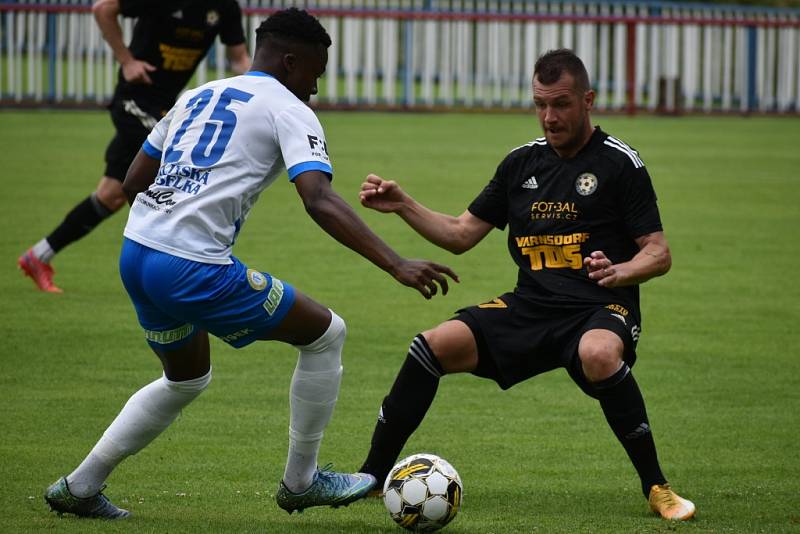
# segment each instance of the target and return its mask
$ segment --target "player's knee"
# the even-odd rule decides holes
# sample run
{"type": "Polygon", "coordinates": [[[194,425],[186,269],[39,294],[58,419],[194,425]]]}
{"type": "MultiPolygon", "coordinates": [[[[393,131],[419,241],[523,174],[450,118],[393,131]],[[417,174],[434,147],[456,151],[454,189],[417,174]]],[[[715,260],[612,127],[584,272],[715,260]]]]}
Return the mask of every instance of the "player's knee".
{"type": "Polygon", "coordinates": [[[111,194],[102,194],[96,191],[92,196],[93,203],[97,212],[103,212],[104,217],[107,217],[119,210],[124,204],[126,200],[124,193],[119,196],[111,194]]]}
{"type": "MultiPolygon", "coordinates": [[[[304,373],[313,373],[314,377],[311,396],[322,380],[327,383],[330,391],[338,391],[338,385],[342,372],[342,350],[346,334],[346,326],[344,320],[331,310],[331,322],[323,335],[310,344],[302,346],[295,346],[300,350],[297,367],[292,383],[303,382],[304,373]]],[[[299,391],[303,388],[298,389],[293,386],[293,390],[299,391]]]]}
{"type": "Polygon", "coordinates": [[[126,202],[127,198],[120,182],[110,179],[106,179],[97,189],[93,195],[94,199],[111,214],[119,210],[126,202]]]}
{"type": "Polygon", "coordinates": [[[331,321],[327,329],[323,335],[310,344],[299,347],[304,354],[322,353],[330,351],[340,351],[344,343],[346,336],[346,326],[345,321],[332,310],[330,310],[331,316],[331,321]]]}
{"type": "Polygon", "coordinates": [[[331,343],[341,346],[346,338],[347,330],[345,321],[332,310],[331,310],[331,323],[327,331],[331,333],[331,343]]]}
{"type": "Polygon", "coordinates": [[[579,357],[582,369],[589,382],[599,382],[613,375],[620,367],[622,363],[622,350],[621,341],[618,345],[612,342],[597,341],[584,343],[582,340],[579,347],[579,357]]]}
{"type": "Polygon", "coordinates": [[[471,331],[465,324],[459,321],[448,321],[435,328],[424,332],[418,336],[425,339],[433,355],[444,373],[470,372],[476,368],[478,360],[477,344],[471,331]]]}
{"type": "Polygon", "coordinates": [[[177,393],[181,393],[188,396],[196,396],[203,392],[210,384],[212,377],[212,370],[210,369],[204,376],[188,380],[180,381],[172,381],[163,376],[163,379],[167,387],[171,390],[177,393]]]}

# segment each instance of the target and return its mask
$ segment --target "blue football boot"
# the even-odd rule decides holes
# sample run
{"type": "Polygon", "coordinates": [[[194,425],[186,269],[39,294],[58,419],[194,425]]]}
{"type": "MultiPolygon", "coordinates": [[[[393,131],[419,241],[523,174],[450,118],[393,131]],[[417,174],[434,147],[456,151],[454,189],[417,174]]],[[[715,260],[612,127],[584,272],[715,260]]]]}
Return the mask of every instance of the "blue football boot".
{"type": "Polygon", "coordinates": [[[292,493],[281,480],[276,496],[276,500],[279,506],[290,514],[296,510],[301,512],[306,508],[314,506],[329,506],[334,507],[345,506],[352,502],[365,497],[378,481],[372,475],[364,473],[346,474],[330,471],[332,463],[316,471],[313,482],[310,487],[301,493],[292,493]]]}
{"type": "Polygon", "coordinates": [[[51,509],[59,514],[70,513],[80,517],[110,519],[121,519],[129,516],[130,512],[115,506],[102,494],[102,490],[95,495],[85,498],[76,497],[70,491],[65,477],[62,477],[47,489],[44,497],[51,509]]]}

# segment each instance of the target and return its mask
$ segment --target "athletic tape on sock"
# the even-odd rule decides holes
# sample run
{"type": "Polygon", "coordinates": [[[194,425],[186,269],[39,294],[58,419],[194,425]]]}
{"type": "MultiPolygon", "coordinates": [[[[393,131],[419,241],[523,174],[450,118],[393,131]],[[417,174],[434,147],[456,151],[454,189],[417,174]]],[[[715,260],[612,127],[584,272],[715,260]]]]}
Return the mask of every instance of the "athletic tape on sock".
{"type": "Polygon", "coordinates": [[[132,395],[119,414],[108,428],[92,452],[114,466],[125,457],[136,453],[152,441],[176,419],[182,409],[195,399],[211,382],[212,370],[205,375],[189,381],[175,382],[169,380],[164,376],[147,385],[132,395]]]}
{"type": "Polygon", "coordinates": [[[311,344],[297,347],[300,351],[290,388],[290,409],[289,448],[284,477],[284,482],[290,489],[304,487],[311,481],[317,464],[317,456],[323,435],[333,413],[338,396],[342,373],[341,354],[346,332],[345,322],[331,310],[331,322],[325,333],[311,344]]]}

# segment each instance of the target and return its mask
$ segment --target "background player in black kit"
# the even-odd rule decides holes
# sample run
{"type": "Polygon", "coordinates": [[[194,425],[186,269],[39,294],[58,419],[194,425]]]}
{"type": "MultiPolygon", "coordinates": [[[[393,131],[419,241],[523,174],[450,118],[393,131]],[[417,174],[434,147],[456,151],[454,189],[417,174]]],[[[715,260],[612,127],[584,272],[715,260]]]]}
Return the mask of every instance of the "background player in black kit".
{"type": "Polygon", "coordinates": [[[396,183],[370,174],[360,190],[361,204],[379,211],[396,213],[427,240],[454,253],[462,253],[477,244],[493,228],[509,227],[508,248],[519,269],[516,289],[491,301],[459,310],[452,319],[416,336],[391,390],[384,399],[367,458],[360,471],[372,474],[379,480],[384,480],[407,440],[422,421],[435,396],[441,375],[463,371],[495,380],[503,390],[543,372],[562,367],[585,393],[599,400],[606,419],[636,468],[651,509],[667,519],[686,520],[695,514],[694,504],[678,496],[669,486],[660,468],[642,396],[631,372],[641,328],[638,284],[669,271],[671,260],[650,178],[636,151],[591,124],[590,113],[595,98],[583,62],[569,50],[553,50],[536,62],[533,80],[534,103],[545,136],[513,150],[498,166],[495,176],[461,216],[456,217],[432,211],[406,194],[396,183]]]}
{"type": "Polygon", "coordinates": [[[98,0],[92,8],[95,19],[120,66],[117,85],[109,107],[116,134],[107,147],[105,156],[106,168],[96,190],[72,209],[58,227],[18,258],[18,266],[45,292],[62,292],[53,282],[54,273],[50,263],[55,254],[71,243],[91,232],[99,223],[120,209],[127,202],[121,186],[129,166],[153,126],[171,107],[218,35],[223,43],[232,69],[240,75],[249,69],[250,61],[245,42],[241,10],[236,0],[98,0]],[[118,15],[137,18],[130,44],[125,47],[118,15]]]}

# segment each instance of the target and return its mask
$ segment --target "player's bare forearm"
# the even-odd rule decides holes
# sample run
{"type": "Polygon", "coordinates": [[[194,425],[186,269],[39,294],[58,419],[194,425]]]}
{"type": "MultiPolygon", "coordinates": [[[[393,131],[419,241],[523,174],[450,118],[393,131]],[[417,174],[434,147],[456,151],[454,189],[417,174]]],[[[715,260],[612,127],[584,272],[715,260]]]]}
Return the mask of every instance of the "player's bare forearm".
{"type": "Polygon", "coordinates": [[[144,61],[136,59],[124,42],[122,31],[118,18],[120,11],[119,0],[98,0],[92,7],[93,14],[104,38],[112,50],[115,58],[121,66],[122,74],[126,81],[138,84],[152,84],[152,80],[149,76],[149,72],[154,72],[156,67],[144,61]]]}
{"type": "Polygon", "coordinates": [[[589,278],[596,281],[602,287],[620,287],[640,284],[668,272],[671,266],[671,254],[663,232],[655,232],[635,239],[640,250],[628,261],[615,264],[607,257],[603,251],[594,251],[584,259],[584,264],[587,269],[589,278]]]}
{"type": "Polygon", "coordinates": [[[160,165],[160,160],[152,158],[140,149],[129,168],[122,186],[124,192],[128,200],[129,205],[131,205],[138,193],[145,191],[154,181],[160,165]]]}
{"type": "Polygon", "coordinates": [[[332,193],[305,204],[307,212],[318,225],[339,242],[358,253],[382,269],[393,275],[402,258],[398,255],[370,230],[351,208],[338,194],[332,193]]]}
{"type": "Polygon", "coordinates": [[[374,264],[390,274],[401,284],[417,289],[425,298],[430,298],[437,293],[440,286],[443,294],[448,293],[448,282],[444,274],[458,282],[458,277],[449,267],[425,260],[413,260],[402,258],[376,235],[369,228],[350,206],[331,188],[328,178],[319,171],[308,171],[296,177],[295,184],[309,214],[316,223],[339,242],[363,256],[374,264]]]}
{"type": "Polygon", "coordinates": [[[122,29],[118,20],[118,16],[120,12],[120,8],[118,0],[99,0],[92,5],[92,12],[104,39],[108,43],[111,48],[115,58],[121,65],[133,59],[133,56],[125,45],[123,39],[122,29]]]}
{"type": "Polygon", "coordinates": [[[466,211],[458,217],[436,212],[426,207],[404,192],[396,182],[384,179],[371,173],[361,187],[360,196],[361,203],[366,207],[387,213],[396,213],[421,236],[438,246],[456,254],[460,254],[471,248],[485,236],[492,227],[466,211]]]}
{"type": "Polygon", "coordinates": [[[423,237],[432,243],[453,253],[461,254],[476,244],[463,234],[459,218],[454,216],[433,211],[408,196],[409,200],[397,213],[407,224],[423,237]]]}
{"type": "Polygon", "coordinates": [[[334,193],[326,196],[310,205],[306,205],[307,212],[322,228],[339,242],[363,256],[390,274],[401,284],[417,289],[427,299],[438,293],[440,287],[443,294],[448,294],[449,286],[445,274],[457,282],[459,277],[447,266],[424,260],[409,260],[401,257],[372,232],[343,199],[334,193]]]}
{"type": "Polygon", "coordinates": [[[239,44],[241,45],[228,46],[226,49],[226,54],[230,62],[231,68],[236,74],[244,74],[250,69],[251,61],[245,44],[239,44]]]}
{"type": "Polygon", "coordinates": [[[633,283],[642,283],[652,278],[666,274],[671,267],[671,255],[666,242],[661,243],[653,242],[649,242],[627,263],[631,264],[632,278],[637,281],[633,283]]]}

